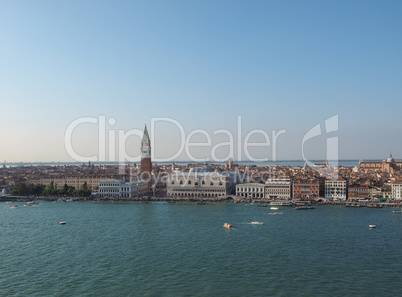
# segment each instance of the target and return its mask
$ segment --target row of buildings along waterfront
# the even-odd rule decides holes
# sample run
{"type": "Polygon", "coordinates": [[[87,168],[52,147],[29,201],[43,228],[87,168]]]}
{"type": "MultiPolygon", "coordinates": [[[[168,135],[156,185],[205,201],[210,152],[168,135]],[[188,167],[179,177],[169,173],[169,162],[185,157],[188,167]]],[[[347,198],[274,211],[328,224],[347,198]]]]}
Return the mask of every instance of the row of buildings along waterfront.
{"type": "Polygon", "coordinates": [[[349,181],[344,179],[324,180],[325,179],[307,180],[275,179],[270,179],[263,183],[245,183],[236,185],[236,197],[241,199],[264,200],[280,200],[297,199],[304,200],[322,198],[334,200],[370,200],[378,198],[397,200],[402,200],[402,181],[400,180],[393,183],[389,186],[380,188],[376,187],[353,185],[355,186],[349,186],[349,181]]]}
{"type": "Polygon", "coordinates": [[[141,146],[141,165],[132,164],[124,166],[116,165],[96,165],[92,164],[77,166],[20,167],[0,168],[0,189],[3,194],[10,190],[15,182],[22,182],[28,184],[47,186],[51,184],[57,189],[62,189],[65,185],[79,190],[84,184],[101,198],[115,197],[124,199],[156,194],[160,197],[168,197],[172,199],[224,199],[230,197],[240,200],[281,200],[296,199],[305,200],[321,198],[337,200],[360,200],[380,198],[394,200],[402,200],[402,162],[397,162],[390,156],[387,160],[371,162],[361,161],[357,167],[336,166],[332,168],[327,162],[320,164],[316,164],[312,167],[306,166],[283,166],[275,165],[267,166],[245,165],[234,163],[231,158],[228,163],[220,165],[212,164],[201,166],[197,164],[178,165],[172,164],[152,164],[151,155],[151,144],[148,132],[145,125],[141,146]]]}
{"type": "Polygon", "coordinates": [[[348,181],[339,179],[333,180],[316,179],[314,180],[301,179],[297,180],[278,178],[280,179],[269,179],[264,183],[250,183],[238,184],[236,187],[236,197],[241,199],[264,200],[285,200],[294,199],[307,200],[322,197],[329,199],[341,199],[345,200],[347,197],[347,191],[348,181]]]}
{"type": "Polygon", "coordinates": [[[342,200],[357,201],[378,199],[383,200],[402,200],[402,180],[397,180],[389,186],[381,187],[359,186],[360,185],[349,186],[349,181],[344,179],[326,180],[322,179],[312,180],[297,180],[293,181],[289,179],[272,179],[262,183],[245,183],[236,185],[236,197],[241,199],[262,200],[282,200],[297,199],[304,200],[324,198],[332,200],[342,200]]]}

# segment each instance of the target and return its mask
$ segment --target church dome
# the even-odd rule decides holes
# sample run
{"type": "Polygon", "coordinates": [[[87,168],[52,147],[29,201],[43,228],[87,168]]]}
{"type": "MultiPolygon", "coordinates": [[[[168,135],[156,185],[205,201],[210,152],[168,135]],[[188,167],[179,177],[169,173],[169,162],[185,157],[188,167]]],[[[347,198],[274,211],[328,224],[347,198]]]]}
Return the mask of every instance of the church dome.
{"type": "Polygon", "coordinates": [[[387,163],[393,163],[394,162],[394,158],[392,157],[392,153],[388,159],[387,158],[387,163]]]}

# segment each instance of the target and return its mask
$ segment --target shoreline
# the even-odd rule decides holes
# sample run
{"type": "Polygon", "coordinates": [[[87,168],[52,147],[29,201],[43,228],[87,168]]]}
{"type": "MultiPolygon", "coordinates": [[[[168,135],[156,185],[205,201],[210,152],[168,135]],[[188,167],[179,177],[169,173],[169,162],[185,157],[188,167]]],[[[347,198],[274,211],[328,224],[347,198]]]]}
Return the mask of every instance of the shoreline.
{"type": "Polygon", "coordinates": [[[210,199],[211,198],[187,198],[177,199],[169,197],[165,197],[157,196],[159,197],[147,196],[127,198],[113,197],[106,197],[101,199],[97,197],[50,197],[39,196],[41,197],[18,196],[10,195],[8,196],[0,196],[0,202],[28,202],[38,200],[52,202],[77,202],[92,201],[97,203],[108,202],[142,202],[146,203],[151,202],[184,203],[206,204],[207,203],[219,203],[226,202],[233,203],[254,204],[261,207],[274,206],[286,206],[315,205],[328,205],[352,207],[366,207],[371,208],[394,207],[402,207],[402,202],[391,201],[387,202],[367,201],[363,202],[359,202],[347,200],[341,201],[328,201],[324,200],[320,201],[285,200],[249,200],[234,198],[230,196],[226,197],[210,199]]]}

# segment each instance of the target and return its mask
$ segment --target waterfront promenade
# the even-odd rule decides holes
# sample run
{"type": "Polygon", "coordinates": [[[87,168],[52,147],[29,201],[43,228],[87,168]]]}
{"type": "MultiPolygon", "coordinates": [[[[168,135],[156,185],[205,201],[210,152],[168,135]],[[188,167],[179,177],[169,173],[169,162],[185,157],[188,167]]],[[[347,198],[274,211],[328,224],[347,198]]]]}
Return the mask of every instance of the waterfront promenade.
{"type": "Polygon", "coordinates": [[[304,201],[306,200],[273,200],[266,199],[260,200],[242,199],[232,196],[228,196],[217,198],[175,198],[164,196],[147,196],[126,198],[114,197],[106,197],[102,198],[94,197],[33,197],[22,196],[9,195],[5,196],[0,196],[0,202],[25,202],[37,200],[48,201],[71,202],[88,201],[92,201],[100,203],[105,202],[113,202],[117,203],[132,202],[157,202],[180,203],[192,203],[196,204],[211,203],[232,203],[255,204],[261,206],[269,206],[272,202],[272,205],[278,205],[278,202],[284,204],[280,206],[311,205],[328,205],[354,207],[370,207],[374,208],[389,207],[402,207],[402,201],[380,201],[370,200],[363,202],[358,202],[345,200],[335,201],[319,197],[314,200],[304,201]]]}

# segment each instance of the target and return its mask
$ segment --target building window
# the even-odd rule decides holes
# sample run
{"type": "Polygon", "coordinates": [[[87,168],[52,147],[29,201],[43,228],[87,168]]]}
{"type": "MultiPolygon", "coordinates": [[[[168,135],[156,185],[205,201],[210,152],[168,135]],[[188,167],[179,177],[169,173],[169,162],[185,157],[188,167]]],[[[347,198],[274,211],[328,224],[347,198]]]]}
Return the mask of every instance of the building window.
{"type": "Polygon", "coordinates": [[[191,184],[191,181],[189,179],[188,184],[191,184]]]}
{"type": "Polygon", "coordinates": [[[205,180],[203,180],[202,183],[202,185],[205,185],[205,180]]]}
{"type": "Polygon", "coordinates": [[[174,184],[174,180],[173,181],[172,179],[171,184],[174,184]]]}
{"type": "Polygon", "coordinates": [[[212,181],[211,180],[210,184],[212,187],[214,185],[212,181]]]}

